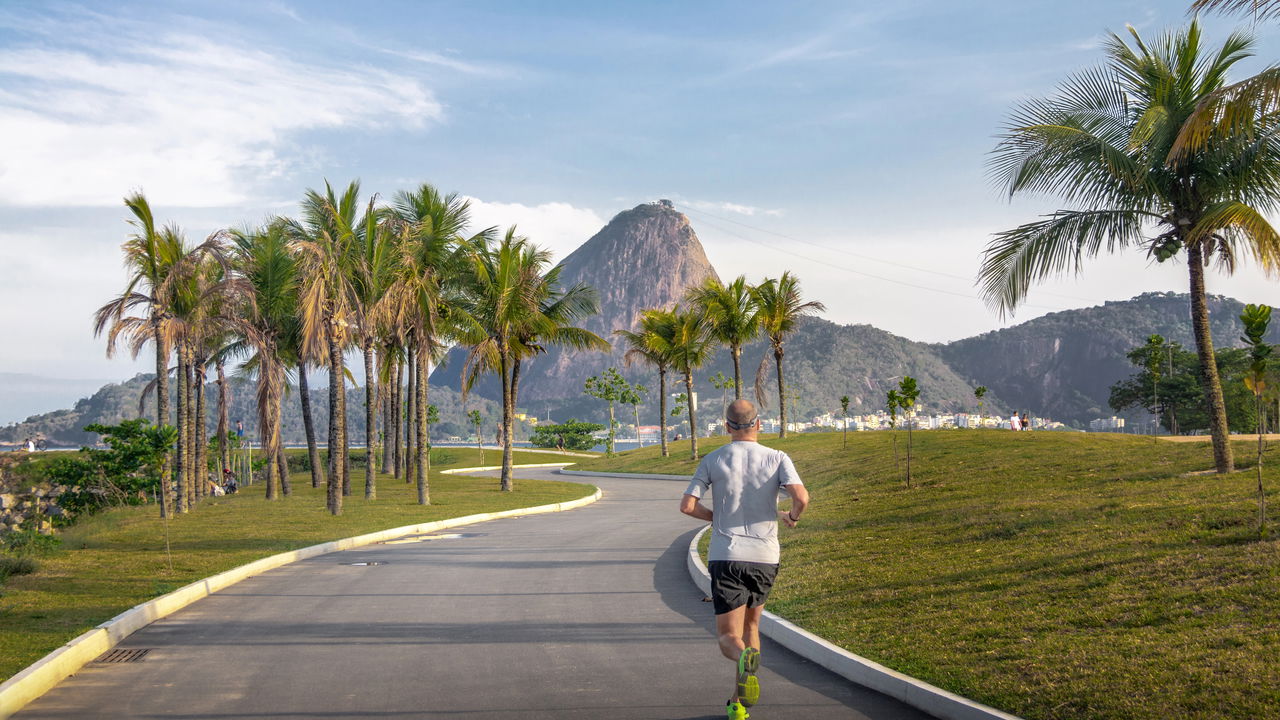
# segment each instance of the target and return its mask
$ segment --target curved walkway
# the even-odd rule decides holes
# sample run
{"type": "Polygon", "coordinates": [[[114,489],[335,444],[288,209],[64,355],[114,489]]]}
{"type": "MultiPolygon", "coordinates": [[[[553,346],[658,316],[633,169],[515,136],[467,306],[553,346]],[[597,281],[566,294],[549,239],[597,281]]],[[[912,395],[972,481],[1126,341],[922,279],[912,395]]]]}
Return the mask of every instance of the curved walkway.
{"type": "MultiPolygon", "coordinates": [[[[397,541],[313,558],[244,581],[127,637],[118,649],[150,649],[140,662],[90,665],[13,717],[17,718],[329,719],[336,718],[707,719],[722,718],[732,667],[715,648],[711,608],[691,583],[685,565],[688,542],[700,524],[677,513],[679,481],[603,478],[593,481],[606,492],[601,502],[571,512],[498,520],[456,529],[419,540],[397,541]]],[[[859,688],[765,640],[762,703],[751,712],[755,718],[924,718],[919,712],[877,693],[859,688]]],[[[553,471],[525,470],[520,476],[555,478],[553,471]]]]}

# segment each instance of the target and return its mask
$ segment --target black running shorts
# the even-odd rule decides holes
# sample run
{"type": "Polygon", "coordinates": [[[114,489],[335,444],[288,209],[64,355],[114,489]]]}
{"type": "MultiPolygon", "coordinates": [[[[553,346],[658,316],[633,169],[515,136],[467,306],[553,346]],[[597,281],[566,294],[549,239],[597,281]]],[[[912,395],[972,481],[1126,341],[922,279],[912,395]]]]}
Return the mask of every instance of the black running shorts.
{"type": "Polygon", "coordinates": [[[708,566],[711,577],[714,611],[716,615],[724,614],[744,605],[753,608],[764,605],[776,577],[779,568],[777,564],[731,561],[711,561],[708,566]]]}

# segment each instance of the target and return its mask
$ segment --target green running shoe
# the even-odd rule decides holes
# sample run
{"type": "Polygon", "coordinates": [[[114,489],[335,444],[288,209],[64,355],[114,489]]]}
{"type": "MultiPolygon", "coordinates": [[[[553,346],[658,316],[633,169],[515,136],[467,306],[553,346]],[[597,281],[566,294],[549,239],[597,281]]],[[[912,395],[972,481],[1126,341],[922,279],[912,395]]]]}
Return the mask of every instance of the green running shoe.
{"type": "Polygon", "coordinates": [[[752,706],[758,702],[760,693],[759,681],[755,674],[759,670],[760,655],[759,651],[748,646],[742,652],[738,661],[737,676],[737,685],[739,700],[741,704],[748,707],[752,706]]]}
{"type": "Polygon", "coordinates": [[[730,701],[727,705],[727,716],[728,720],[746,720],[750,717],[746,709],[741,703],[730,701]]]}

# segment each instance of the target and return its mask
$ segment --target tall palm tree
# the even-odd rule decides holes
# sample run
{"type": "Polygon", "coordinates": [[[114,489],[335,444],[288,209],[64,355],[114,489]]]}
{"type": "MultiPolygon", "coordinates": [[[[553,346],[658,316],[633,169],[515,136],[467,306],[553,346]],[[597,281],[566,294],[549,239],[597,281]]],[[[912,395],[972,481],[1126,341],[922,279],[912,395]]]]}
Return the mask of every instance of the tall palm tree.
{"type": "Polygon", "coordinates": [[[375,209],[375,196],[369,201],[357,228],[353,229],[354,260],[351,267],[351,285],[353,296],[354,325],[364,359],[365,379],[366,460],[365,467],[365,498],[372,501],[376,496],[374,452],[376,446],[377,430],[376,406],[378,395],[378,382],[375,370],[375,350],[381,338],[384,310],[382,301],[393,278],[395,255],[388,224],[379,222],[380,213],[375,209]]]}
{"type": "Polygon", "coordinates": [[[234,328],[243,337],[243,349],[253,354],[249,364],[255,369],[258,377],[256,400],[260,433],[265,457],[266,497],[270,500],[276,499],[283,483],[287,482],[286,474],[278,471],[282,450],[280,442],[282,400],[285,388],[290,334],[296,333],[299,293],[298,256],[292,251],[291,240],[283,222],[275,222],[254,231],[236,233],[233,241],[237,266],[243,278],[242,303],[234,328]]]}
{"type": "Polygon", "coordinates": [[[594,288],[581,283],[565,288],[560,287],[561,266],[557,265],[541,276],[534,294],[538,299],[538,311],[547,322],[531,323],[521,328],[515,336],[511,391],[513,408],[518,406],[518,393],[522,367],[525,362],[547,351],[550,346],[570,350],[608,352],[613,348],[609,342],[589,331],[576,326],[580,321],[598,312],[599,308],[598,296],[594,288]]]}
{"type": "MultiPolygon", "coordinates": [[[[445,340],[453,335],[453,325],[461,315],[456,292],[465,257],[459,249],[469,220],[469,203],[454,194],[443,194],[425,182],[414,191],[397,193],[385,222],[397,249],[394,277],[386,290],[385,321],[408,341],[411,397],[413,408],[409,424],[416,456],[412,461],[420,504],[429,504],[429,451],[426,407],[429,399],[429,373],[432,362],[439,360],[446,348],[445,340]]],[[[470,240],[481,243],[486,236],[482,234],[470,240]]]]}
{"type": "Polygon", "coordinates": [[[642,360],[651,365],[659,372],[659,416],[661,453],[663,457],[669,456],[667,441],[667,405],[666,374],[672,363],[673,352],[672,347],[676,330],[676,314],[670,310],[651,309],[642,311],[638,319],[638,331],[616,330],[613,334],[621,336],[629,348],[624,355],[624,363],[629,367],[635,360],[642,360]]]}
{"type": "MultiPolygon", "coordinates": [[[[817,301],[803,301],[799,281],[789,272],[785,272],[777,279],[767,278],[754,289],[761,330],[768,337],[773,353],[779,400],[780,438],[786,438],[786,420],[785,387],[783,367],[785,337],[794,331],[800,318],[825,311],[825,305],[817,301]]],[[[755,383],[757,399],[763,407],[765,396],[763,384],[769,356],[765,354],[757,370],[755,383]]]]}
{"type": "MultiPolygon", "coordinates": [[[[123,336],[129,340],[135,357],[147,341],[154,345],[156,369],[156,426],[169,424],[169,358],[173,344],[173,329],[159,294],[175,264],[182,254],[179,231],[174,227],[157,229],[152,211],[144,195],[139,192],[125,198],[124,203],[135,218],[129,222],[137,229],[123,245],[124,263],[130,275],[123,292],[97,310],[94,315],[95,336],[107,332],[107,356],[113,356],[117,339],[123,336]],[[128,315],[137,310],[141,315],[128,315]]],[[[160,510],[162,518],[168,516],[173,508],[173,489],[170,482],[171,458],[166,454],[161,475],[160,510]]]]}
{"type": "Polygon", "coordinates": [[[1214,260],[1229,273],[1241,256],[1251,255],[1265,267],[1280,267],[1280,236],[1265,218],[1276,211],[1280,188],[1280,142],[1274,137],[1275,117],[1256,119],[1257,134],[1213,132],[1195,152],[1174,151],[1177,139],[1199,104],[1223,87],[1228,69],[1249,55],[1253,40],[1241,33],[1232,34],[1219,49],[1204,48],[1197,21],[1185,30],[1167,33],[1150,45],[1131,29],[1134,48],[1113,33],[1106,42],[1107,65],[1067,80],[1053,98],[1028,101],[1013,116],[991,160],[993,175],[1011,196],[1025,192],[1061,195],[1072,207],[996,235],[985,251],[978,280],[989,303],[1004,314],[1024,300],[1033,282],[1082,269],[1084,259],[1130,247],[1143,248],[1159,262],[1185,253],[1189,273],[1193,329],[1202,370],[1202,384],[1210,414],[1216,470],[1222,474],[1233,470],[1224,401],[1215,359],[1205,295],[1205,267],[1214,260]]]}
{"type": "Polygon", "coordinates": [[[716,278],[708,278],[701,286],[691,289],[688,295],[689,301],[704,314],[712,336],[730,348],[734,369],[735,400],[742,398],[742,384],[740,362],[742,346],[757,337],[760,331],[757,302],[752,288],[746,281],[744,276],[740,276],[727,285],[723,284],[716,278]]]}
{"type": "Polygon", "coordinates": [[[195,365],[204,339],[212,308],[221,306],[220,296],[224,291],[224,284],[209,261],[211,253],[216,255],[221,245],[221,234],[217,232],[199,246],[190,248],[179,234],[175,239],[182,252],[158,293],[173,330],[178,372],[177,404],[178,438],[175,467],[176,490],[175,509],[181,513],[189,512],[196,500],[198,480],[197,424],[198,419],[195,404],[195,365]]]}
{"type": "Polygon", "coordinates": [[[483,372],[498,372],[501,378],[503,411],[502,426],[503,455],[501,487],[504,492],[513,490],[511,473],[514,419],[522,360],[539,353],[546,343],[584,349],[608,348],[608,343],[594,334],[568,324],[595,311],[595,294],[582,285],[562,290],[559,286],[559,267],[548,270],[550,253],[533,245],[512,226],[499,241],[491,244],[486,236],[480,243],[469,242],[471,262],[468,326],[461,329],[461,337],[472,345],[463,372],[465,391],[483,372]]]}
{"type": "Polygon", "coordinates": [[[692,375],[693,371],[705,364],[714,351],[713,332],[705,315],[696,309],[681,309],[674,311],[673,334],[671,342],[671,358],[672,366],[684,375],[687,398],[686,402],[690,429],[691,449],[691,460],[698,460],[697,442],[698,430],[696,422],[696,411],[692,375]]]}
{"type": "Polygon", "coordinates": [[[345,349],[351,344],[355,302],[350,265],[355,254],[359,183],[353,180],[339,197],[326,180],[324,194],[308,188],[302,204],[303,221],[290,221],[286,227],[299,258],[299,271],[303,280],[301,291],[301,307],[303,350],[305,356],[324,357],[329,369],[329,419],[327,491],[327,508],[332,515],[342,514],[342,497],[349,492],[349,479],[346,472],[347,442],[345,415],[345,349]]]}

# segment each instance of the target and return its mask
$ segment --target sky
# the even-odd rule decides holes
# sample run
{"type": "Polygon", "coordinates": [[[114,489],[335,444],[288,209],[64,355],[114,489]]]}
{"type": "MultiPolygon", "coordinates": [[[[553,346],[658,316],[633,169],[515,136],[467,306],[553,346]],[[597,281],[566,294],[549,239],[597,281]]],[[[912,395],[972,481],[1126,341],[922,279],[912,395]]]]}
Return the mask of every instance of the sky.
{"type": "MultiPolygon", "coordinates": [[[[253,0],[73,3],[8,0],[0,4],[0,307],[7,317],[0,347],[0,372],[117,380],[154,367],[144,358],[106,357],[104,340],[92,337],[90,314],[125,287],[119,247],[131,231],[122,197],[143,190],[161,221],[175,223],[195,243],[215,231],[294,213],[305,190],[360,179],[364,193],[387,197],[426,182],[471,198],[476,227],[515,225],[561,259],[623,209],[664,197],[688,215],[720,276],[758,280],[790,269],[835,322],[869,324],[920,341],[945,342],[1022,322],[1044,313],[1126,299],[1144,291],[1187,291],[1185,264],[1152,264],[1140,251],[1091,261],[1082,274],[1039,285],[1011,318],[985,306],[973,284],[984,248],[993,235],[1057,208],[1051,198],[1005,198],[988,179],[986,162],[1008,115],[1021,100],[1048,95],[1071,74],[1102,62],[1101,39],[1132,24],[1145,37],[1186,24],[1188,1],[1081,0],[1077,2],[559,2],[555,3],[299,2],[253,0]]],[[[1211,274],[1208,291],[1280,306],[1280,283],[1247,264],[1233,277],[1211,274]]],[[[1280,24],[1255,26],[1258,56],[1237,67],[1236,78],[1280,61],[1280,24]]],[[[1205,21],[1208,40],[1218,43],[1243,21],[1215,16],[1205,21]]]]}

